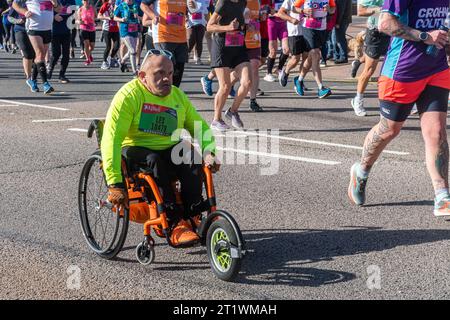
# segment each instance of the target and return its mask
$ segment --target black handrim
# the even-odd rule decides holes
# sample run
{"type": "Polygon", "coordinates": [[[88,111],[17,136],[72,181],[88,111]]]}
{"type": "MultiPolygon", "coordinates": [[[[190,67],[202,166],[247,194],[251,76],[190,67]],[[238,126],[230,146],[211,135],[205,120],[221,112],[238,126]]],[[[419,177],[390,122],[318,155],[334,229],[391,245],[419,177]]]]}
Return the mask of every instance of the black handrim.
{"type": "Polygon", "coordinates": [[[107,188],[103,173],[101,166],[101,158],[99,154],[93,154],[86,162],[83,168],[80,180],[79,189],[79,203],[80,219],[84,235],[90,248],[95,252],[101,256],[108,259],[114,258],[121,250],[125,241],[128,227],[128,210],[125,210],[123,217],[119,215],[101,204],[106,201],[107,195],[107,188]]]}

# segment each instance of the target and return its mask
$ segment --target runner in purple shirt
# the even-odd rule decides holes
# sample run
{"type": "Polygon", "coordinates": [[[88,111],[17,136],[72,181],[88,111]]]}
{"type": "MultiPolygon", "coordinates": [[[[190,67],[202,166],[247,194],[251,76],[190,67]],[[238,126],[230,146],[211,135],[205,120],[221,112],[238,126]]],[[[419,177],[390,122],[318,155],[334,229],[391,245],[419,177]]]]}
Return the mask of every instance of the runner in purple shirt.
{"type": "Polygon", "coordinates": [[[446,58],[450,41],[448,32],[440,29],[447,19],[449,10],[449,0],[385,0],[379,22],[379,31],[392,36],[390,47],[378,83],[381,116],[378,124],[372,128],[365,140],[361,161],[354,164],[351,169],[351,176],[348,192],[349,197],[357,206],[365,203],[365,189],[370,169],[382,151],[399,133],[412,108],[416,104],[420,117],[421,129],[425,144],[426,162],[435,193],[434,216],[450,216],[450,199],[448,178],[449,150],[446,129],[447,114],[450,85],[450,73],[446,58]],[[427,54],[427,46],[435,46],[439,50],[437,57],[427,54]]]}

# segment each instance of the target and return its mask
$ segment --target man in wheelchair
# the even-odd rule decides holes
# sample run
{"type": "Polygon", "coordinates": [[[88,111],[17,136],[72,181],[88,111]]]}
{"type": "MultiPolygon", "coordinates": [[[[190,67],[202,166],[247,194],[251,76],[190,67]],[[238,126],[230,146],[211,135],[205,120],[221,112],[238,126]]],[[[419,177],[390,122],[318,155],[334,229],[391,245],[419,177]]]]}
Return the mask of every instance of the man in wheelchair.
{"type": "Polygon", "coordinates": [[[170,53],[162,50],[152,50],[147,53],[137,78],[124,85],[116,94],[113,99],[107,114],[101,144],[103,167],[109,192],[108,199],[113,205],[128,207],[128,196],[121,169],[122,154],[127,159],[127,163],[141,166],[152,175],[164,199],[167,217],[172,229],[171,240],[175,246],[192,244],[198,240],[198,236],[193,230],[188,218],[199,214],[198,206],[202,203],[203,163],[212,168],[213,172],[219,170],[219,165],[215,158],[215,142],[209,126],[182,91],[176,87],[172,86],[173,66],[170,53]],[[204,157],[202,157],[192,149],[183,147],[180,139],[181,129],[185,129],[198,139],[204,157]],[[183,208],[177,206],[172,183],[175,176],[180,181],[183,208]]]}

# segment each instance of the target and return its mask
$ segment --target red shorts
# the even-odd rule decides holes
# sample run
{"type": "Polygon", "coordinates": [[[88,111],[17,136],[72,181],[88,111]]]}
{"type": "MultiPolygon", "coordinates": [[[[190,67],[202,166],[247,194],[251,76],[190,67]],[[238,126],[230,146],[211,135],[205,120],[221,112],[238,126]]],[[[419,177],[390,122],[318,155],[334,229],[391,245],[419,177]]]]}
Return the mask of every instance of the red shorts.
{"type": "Polygon", "coordinates": [[[417,107],[419,114],[426,112],[447,112],[450,86],[450,68],[426,78],[413,82],[399,82],[384,76],[380,77],[378,83],[379,88],[380,112],[383,117],[393,121],[401,122],[406,121],[415,103],[417,107]]]}
{"type": "Polygon", "coordinates": [[[431,86],[438,87],[450,90],[450,69],[448,69],[423,79],[413,82],[402,82],[396,81],[385,76],[380,76],[378,83],[378,89],[379,99],[381,100],[394,102],[400,104],[408,104],[415,103],[427,86],[431,86]]]}

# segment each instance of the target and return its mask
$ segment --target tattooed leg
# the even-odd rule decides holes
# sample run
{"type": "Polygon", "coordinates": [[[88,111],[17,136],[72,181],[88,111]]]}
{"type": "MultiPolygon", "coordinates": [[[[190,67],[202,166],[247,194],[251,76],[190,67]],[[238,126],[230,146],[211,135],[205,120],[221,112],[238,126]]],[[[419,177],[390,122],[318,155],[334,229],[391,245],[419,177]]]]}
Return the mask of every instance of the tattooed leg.
{"type": "Polygon", "coordinates": [[[396,137],[399,133],[404,123],[405,122],[397,122],[389,120],[381,116],[380,122],[374,126],[366,137],[364,144],[363,149],[361,160],[361,168],[365,171],[370,171],[372,166],[378,158],[380,154],[390,141],[396,137]]]}
{"type": "Polygon", "coordinates": [[[449,148],[447,140],[446,125],[446,113],[442,112],[426,112],[421,117],[421,122],[422,134],[425,142],[426,154],[426,162],[428,171],[432,180],[434,191],[448,189],[448,177],[449,155],[449,148]]]}

